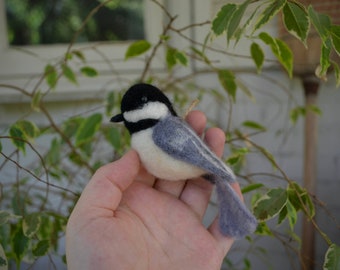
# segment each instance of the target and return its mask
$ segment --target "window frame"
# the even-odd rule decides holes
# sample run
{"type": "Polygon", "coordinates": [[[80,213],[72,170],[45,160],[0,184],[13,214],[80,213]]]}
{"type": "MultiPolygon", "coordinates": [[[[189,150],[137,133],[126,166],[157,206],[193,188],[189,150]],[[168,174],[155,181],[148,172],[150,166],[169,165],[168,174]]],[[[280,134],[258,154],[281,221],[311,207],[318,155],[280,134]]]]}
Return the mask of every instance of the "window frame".
{"type": "MultiPolygon", "coordinates": [[[[47,64],[54,64],[63,57],[67,51],[69,44],[38,45],[16,46],[11,46],[8,44],[6,20],[5,8],[5,4],[4,0],[0,0],[0,84],[13,84],[26,89],[32,90],[42,75],[47,64]]],[[[125,61],[125,54],[126,50],[133,40],[130,41],[106,42],[94,42],[74,44],[71,50],[81,50],[84,54],[86,58],[86,64],[97,69],[100,75],[90,79],[83,76],[77,76],[78,81],[78,85],[71,84],[63,79],[58,82],[58,91],[69,93],[72,91],[78,92],[82,90],[95,91],[99,91],[103,89],[103,81],[113,79],[114,74],[138,75],[144,66],[144,57],[135,58],[125,61]],[[96,50],[92,49],[96,46],[96,50]]],[[[157,42],[163,29],[163,25],[164,15],[161,9],[154,3],[148,0],[144,0],[144,16],[145,38],[153,44],[157,42]],[[154,23],[155,21],[161,23],[154,23]]],[[[165,62],[158,56],[153,63],[153,69],[165,69],[165,62]]],[[[0,95],[13,94],[12,90],[2,87],[0,90],[0,95]]],[[[9,101],[12,99],[7,95],[7,97],[0,99],[0,103],[5,100],[9,101]]],[[[75,61],[70,61],[71,67],[77,68],[75,61]]],[[[158,2],[163,4],[163,0],[158,2]]]]}

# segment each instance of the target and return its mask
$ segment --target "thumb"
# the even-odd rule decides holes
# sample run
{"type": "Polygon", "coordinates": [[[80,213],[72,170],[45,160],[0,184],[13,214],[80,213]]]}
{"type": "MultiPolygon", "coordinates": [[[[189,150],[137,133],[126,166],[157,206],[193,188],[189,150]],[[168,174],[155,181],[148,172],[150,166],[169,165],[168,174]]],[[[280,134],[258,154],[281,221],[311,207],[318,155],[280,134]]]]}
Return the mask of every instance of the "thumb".
{"type": "Polygon", "coordinates": [[[76,207],[89,212],[89,208],[102,208],[113,211],[117,209],[121,200],[123,191],[129,187],[137,176],[140,169],[140,161],[138,155],[135,150],[129,150],[123,157],[116,161],[103,166],[97,170],[85,188],[78,202],[76,207]]]}

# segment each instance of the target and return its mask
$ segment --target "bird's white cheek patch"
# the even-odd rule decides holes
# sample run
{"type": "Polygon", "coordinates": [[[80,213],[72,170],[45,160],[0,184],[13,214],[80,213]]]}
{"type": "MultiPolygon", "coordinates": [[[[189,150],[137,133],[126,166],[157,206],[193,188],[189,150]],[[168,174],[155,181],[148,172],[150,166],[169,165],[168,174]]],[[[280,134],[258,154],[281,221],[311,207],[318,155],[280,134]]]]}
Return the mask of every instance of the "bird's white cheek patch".
{"type": "Polygon", "coordinates": [[[136,150],[139,154],[141,160],[144,166],[148,172],[159,178],[166,180],[183,180],[192,178],[197,177],[205,173],[203,170],[197,167],[187,163],[181,161],[171,157],[165,153],[158,147],[153,143],[152,138],[152,129],[146,129],[148,130],[141,131],[133,135],[131,139],[131,144],[132,148],[136,150]]]}
{"type": "Polygon", "coordinates": [[[160,102],[148,102],[143,108],[125,112],[123,114],[125,120],[129,122],[135,123],[141,120],[148,119],[161,119],[161,118],[166,116],[169,112],[169,111],[166,105],[160,102]]]}

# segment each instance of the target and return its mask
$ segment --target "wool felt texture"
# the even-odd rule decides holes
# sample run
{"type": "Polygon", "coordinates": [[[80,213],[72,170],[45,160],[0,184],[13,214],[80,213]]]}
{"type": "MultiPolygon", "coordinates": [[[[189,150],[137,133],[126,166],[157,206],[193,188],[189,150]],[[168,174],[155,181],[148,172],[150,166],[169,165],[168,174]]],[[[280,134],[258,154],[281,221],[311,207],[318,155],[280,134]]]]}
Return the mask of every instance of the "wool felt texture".
{"type": "Polygon", "coordinates": [[[215,155],[185,121],[178,117],[169,100],[159,89],[151,85],[145,84],[138,84],[133,86],[127,91],[123,97],[121,105],[121,113],[111,118],[111,122],[119,122],[123,121],[132,136],[131,141],[133,147],[137,150],[147,170],[152,174],[163,179],[174,180],[181,180],[184,178],[176,178],[184,175],[189,178],[193,178],[201,175],[209,181],[216,184],[216,189],[218,198],[219,212],[219,225],[221,233],[235,238],[239,238],[251,233],[256,229],[257,223],[256,219],[241,201],[236,193],[229,184],[236,181],[236,177],[230,168],[215,155]]]}
{"type": "Polygon", "coordinates": [[[168,116],[165,120],[160,121],[154,126],[152,135],[155,144],[170,155],[188,163],[192,164],[204,170],[208,174],[203,177],[216,184],[216,190],[218,198],[219,216],[219,225],[222,233],[236,238],[240,238],[254,231],[257,226],[257,220],[249,211],[236,193],[229,184],[236,181],[234,174],[229,167],[226,166],[205,144],[196,134],[187,123],[178,117],[168,116]],[[166,133],[166,137],[161,135],[166,133]]]}

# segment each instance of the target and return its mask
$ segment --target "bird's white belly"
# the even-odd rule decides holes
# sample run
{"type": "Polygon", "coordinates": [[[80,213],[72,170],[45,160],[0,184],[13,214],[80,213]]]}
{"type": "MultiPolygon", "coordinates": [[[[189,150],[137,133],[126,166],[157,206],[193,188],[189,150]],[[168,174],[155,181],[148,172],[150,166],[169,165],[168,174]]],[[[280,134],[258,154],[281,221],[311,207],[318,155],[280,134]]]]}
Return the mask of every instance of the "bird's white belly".
{"type": "Polygon", "coordinates": [[[162,151],[159,147],[155,145],[152,139],[152,129],[148,129],[136,133],[132,135],[131,142],[131,147],[137,151],[144,166],[148,172],[157,177],[162,179],[169,180],[183,180],[200,176],[200,175],[204,174],[204,170],[192,165],[176,159],[168,155],[162,151]]]}

